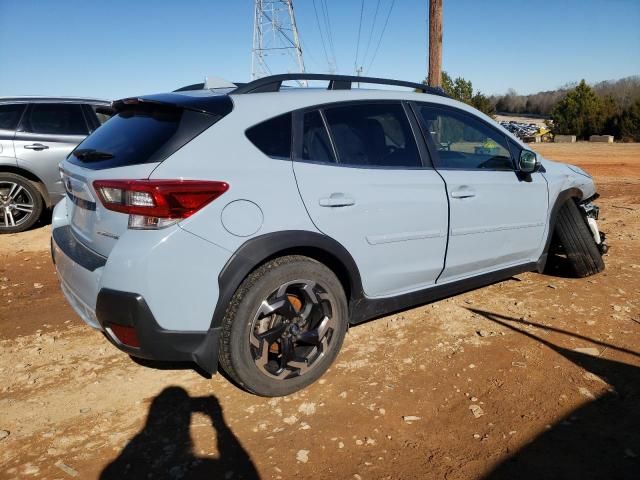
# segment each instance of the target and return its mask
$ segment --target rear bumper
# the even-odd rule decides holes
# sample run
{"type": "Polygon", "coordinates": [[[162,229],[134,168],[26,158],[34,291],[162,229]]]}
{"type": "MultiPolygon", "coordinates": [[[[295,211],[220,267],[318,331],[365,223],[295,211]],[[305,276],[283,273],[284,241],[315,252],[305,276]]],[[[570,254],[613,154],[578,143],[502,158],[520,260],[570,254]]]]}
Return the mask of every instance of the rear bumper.
{"type": "Polygon", "coordinates": [[[101,328],[111,343],[121,350],[133,356],[151,360],[179,362],[194,362],[209,374],[217,372],[218,347],[220,328],[215,328],[202,332],[166,330],[159,326],[145,300],[141,295],[104,288],[98,294],[96,309],[96,316],[101,328]],[[122,344],[110,329],[113,324],[123,326],[132,327],[135,331],[140,344],[140,348],[135,348],[122,344]]]}
{"type": "Polygon", "coordinates": [[[87,324],[96,329],[101,329],[95,314],[95,304],[99,288],[99,284],[104,266],[104,259],[77,242],[71,233],[69,225],[53,229],[51,241],[51,253],[61,285],[62,290],[66,298],[75,311],[87,324]]]}
{"type": "Polygon", "coordinates": [[[51,242],[52,256],[60,281],[62,290],[68,302],[85,323],[103,332],[109,341],[119,349],[133,356],[150,360],[177,362],[194,362],[207,373],[214,374],[217,370],[219,329],[215,328],[203,332],[166,330],[159,326],[144,298],[138,294],[98,287],[103,266],[99,266],[101,257],[94,253],[88,252],[71,237],[66,236],[68,227],[60,227],[53,231],[51,242]],[[139,348],[134,348],[120,342],[111,329],[113,325],[132,327],[135,331],[140,344],[139,348]]]}
{"type": "Polygon", "coordinates": [[[210,374],[217,372],[217,361],[219,330],[210,326],[217,295],[217,264],[225,262],[229,253],[177,227],[170,231],[135,236],[135,231],[123,236],[106,259],[77,240],[67,220],[64,202],[60,202],[54,211],[52,225],[51,252],[64,295],[77,314],[90,326],[101,331],[118,348],[133,356],[151,360],[178,362],[187,361],[194,362],[202,369],[210,374]],[[109,326],[118,325],[133,328],[140,344],[139,348],[133,348],[120,342],[109,326]],[[177,282],[168,281],[176,278],[181,280],[177,282]]]}

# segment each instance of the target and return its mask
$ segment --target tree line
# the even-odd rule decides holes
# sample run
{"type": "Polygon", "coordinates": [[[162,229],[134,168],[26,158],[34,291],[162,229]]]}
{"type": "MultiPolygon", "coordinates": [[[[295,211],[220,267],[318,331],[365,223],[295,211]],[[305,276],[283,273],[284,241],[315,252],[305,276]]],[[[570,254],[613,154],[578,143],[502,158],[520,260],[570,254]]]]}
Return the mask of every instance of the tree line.
{"type": "Polygon", "coordinates": [[[548,124],[554,134],[573,134],[584,140],[595,134],[608,134],[624,141],[640,141],[640,76],[633,76],[617,80],[600,82],[590,87],[583,79],[578,83],[567,85],[559,89],[527,95],[519,95],[512,89],[502,96],[487,96],[479,91],[474,91],[472,82],[461,77],[453,79],[443,70],[442,75],[442,89],[451,97],[468,104],[485,113],[492,116],[496,113],[527,114],[539,115],[549,118],[548,124]]]}
{"type": "Polygon", "coordinates": [[[583,139],[587,139],[591,135],[598,134],[611,135],[624,141],[640,141],[640,94],[634,101],[625,99],[609,94],[601,96],[583,80],[575,88],[567,92],[565,96],[557,102],[551,111],[549,124],[555,134],[574,134],[583,139]]]}
{"type": "MultiPolygon", "coordinates": [[[[446,94],[455,99],[468,104],[488,115],[493,116],[495,112],[495,103],[488,97],[481,92],[473,89],[472,82],[461,77],[453,79],[446,71],[442,71],[441,78],[441,82],[442,88],[446,94]]],[[[428,78],[422,82],[428,85],[429,83],[428,78]]]]}

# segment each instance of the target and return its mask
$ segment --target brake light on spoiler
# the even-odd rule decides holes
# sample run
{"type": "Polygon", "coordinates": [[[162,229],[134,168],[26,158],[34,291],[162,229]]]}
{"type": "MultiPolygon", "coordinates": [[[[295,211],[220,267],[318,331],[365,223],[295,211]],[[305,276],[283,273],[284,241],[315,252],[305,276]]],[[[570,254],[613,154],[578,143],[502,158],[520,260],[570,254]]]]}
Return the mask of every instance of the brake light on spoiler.
{"type": "Polygon", "coordinates": [[[92,183],[103,205],[107,210],[129,214],[129,229],[159,229],[167,227],[192,215],[227,191],[230,187],[226,182],[212,181],[182,180],[97,180],[92,183]]]}

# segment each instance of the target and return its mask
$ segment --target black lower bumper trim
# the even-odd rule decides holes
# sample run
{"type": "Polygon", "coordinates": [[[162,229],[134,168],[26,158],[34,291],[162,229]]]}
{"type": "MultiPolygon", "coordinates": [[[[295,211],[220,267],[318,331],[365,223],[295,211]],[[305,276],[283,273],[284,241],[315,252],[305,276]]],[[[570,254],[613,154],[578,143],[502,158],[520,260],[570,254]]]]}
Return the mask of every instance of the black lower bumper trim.
{"type": "MultiPolygon", "coordinates": [[[[85,246],[74,237],[71,226],[67,225],[53,229],[52,235],[52,239],[56,244],[64,253],[69,258],[84,268],[90,271],[94,271],[98,268],[103,267],[106,263],[106,258],[94,252],[85,246]]],[[[52,245],[52,256],[54,250],[52,245]]],[[[55,256],[53,259],[55,264],[55,256]]]]}
{"type": "Polygon", "coordinates": [[[96,307],[96,316],[103,329],[108,333],[109,325],[114,324],[129,326],[134,328],[140,343],[140,348],[134,348],[121,344],[117,340],[107,333],[107,338],[119,349],[133,356],[151,360],[178,362],[185,361],[192,361],[209,374],[216,374],[218,359],[219,328],[212,328],[207,331],[199,332],[168,330],[164,329],[158,325],[144,298],[138,294],[103,288],[98,295],[96,307]]]}

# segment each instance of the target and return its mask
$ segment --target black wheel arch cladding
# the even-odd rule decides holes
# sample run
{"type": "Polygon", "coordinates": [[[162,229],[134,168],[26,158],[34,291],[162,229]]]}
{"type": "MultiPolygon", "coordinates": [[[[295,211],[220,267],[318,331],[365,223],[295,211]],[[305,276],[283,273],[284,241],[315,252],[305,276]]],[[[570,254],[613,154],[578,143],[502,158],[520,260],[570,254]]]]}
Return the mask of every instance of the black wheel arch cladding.
{"type": "Polygon", "coordinates": [[[360,274],[354,259],[342,244],[332,238],[320,233],[300,230],[291,230],[271,233],[252,238],[246,242],[236,251],[223,268],[218,276],[219,296],[212,319],[211,328],[220,326],[228,305],[235,292],[245,278],[255,269],[267,261],[278,256],[295,254],[308,256],[322,262],[335,273],[343,285],[349,303],[363,296],[363,292],[360,274]]]}

